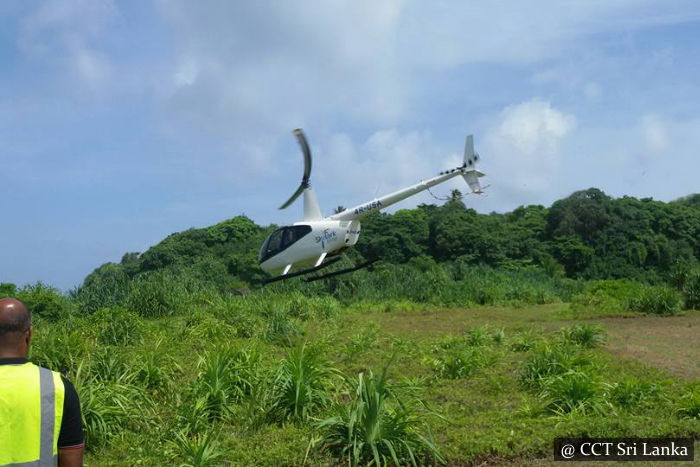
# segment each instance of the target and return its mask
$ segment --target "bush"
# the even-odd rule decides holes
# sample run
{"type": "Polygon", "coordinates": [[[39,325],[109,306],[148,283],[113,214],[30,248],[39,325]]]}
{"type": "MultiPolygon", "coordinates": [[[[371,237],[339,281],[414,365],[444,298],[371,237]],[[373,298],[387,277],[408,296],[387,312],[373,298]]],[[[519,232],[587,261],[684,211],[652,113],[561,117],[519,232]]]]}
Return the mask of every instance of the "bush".
{"type": "Polygon", "coordinates": [[[629,308],[634,311],[663,315],[672,315],[677,313],[681,310],[682,298],[678,292],[667,286],[643,286],[637,295],[633,297],[629,300],[629,308]]]}
{"type": "Polygon", "coordinates": [[[57,289],[38,282],[33,285],[28,285],[22,288],[17,294],[17,298],[23,302],[32,313],[44,318],[52,320],[56,320],[64,314],[67,310],[67,301],[57,289]]]}
{"type": "Polygon", "coordinates": [[[13,297],[16,295],[17,291],[15,284],[11,283],[0,283],[0,298],[13,297]]]}

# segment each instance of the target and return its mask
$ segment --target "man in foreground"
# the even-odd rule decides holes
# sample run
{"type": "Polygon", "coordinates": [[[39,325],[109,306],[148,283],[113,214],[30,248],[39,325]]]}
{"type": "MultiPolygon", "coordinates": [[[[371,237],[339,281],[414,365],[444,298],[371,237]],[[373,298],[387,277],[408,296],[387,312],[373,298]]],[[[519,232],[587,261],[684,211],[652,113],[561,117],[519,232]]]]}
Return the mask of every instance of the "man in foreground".
{"type": "Polygon", "coordinates": [[[35,365],[27,360],[32,332],[30,312],[22,302],[11,298],[1,298],[0,303],[0,466],[11,466],[16,464],[44,466],[58,465],[62,467],[82,466],[84,446],[79,402],[77,393],[73,385],[58,373],[35,365]]]}

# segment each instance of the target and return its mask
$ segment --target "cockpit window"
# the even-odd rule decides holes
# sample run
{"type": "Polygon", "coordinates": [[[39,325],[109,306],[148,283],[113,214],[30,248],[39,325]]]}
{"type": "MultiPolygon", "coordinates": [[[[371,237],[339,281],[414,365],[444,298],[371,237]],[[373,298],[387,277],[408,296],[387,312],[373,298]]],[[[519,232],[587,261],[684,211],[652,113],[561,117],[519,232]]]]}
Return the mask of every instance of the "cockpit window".
{"type": "Polygon", "coordinates": [[[262,246],[260,253],[260,263],[284,250],[296,242],[307,234],[311,232],[312,228],[308,225],[300,225],[296,226],[290,226],[279,229],[270,234],[262,246]]]}

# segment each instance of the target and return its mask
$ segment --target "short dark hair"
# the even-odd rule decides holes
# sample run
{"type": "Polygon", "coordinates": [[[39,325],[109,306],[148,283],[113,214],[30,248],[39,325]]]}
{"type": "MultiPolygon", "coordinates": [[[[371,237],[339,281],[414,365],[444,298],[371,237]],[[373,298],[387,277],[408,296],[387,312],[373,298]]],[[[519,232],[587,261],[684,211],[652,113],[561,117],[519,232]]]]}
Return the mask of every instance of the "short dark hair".
{"type": "Polygon", "coordinates": [[[31,325],[31,312],[27,309],[27,313],[17,313],[13,314],[12,319],[8,319],[0,321],[0,338],[4,337],[12,333],[22,333],[29,329],[31,325]]]}

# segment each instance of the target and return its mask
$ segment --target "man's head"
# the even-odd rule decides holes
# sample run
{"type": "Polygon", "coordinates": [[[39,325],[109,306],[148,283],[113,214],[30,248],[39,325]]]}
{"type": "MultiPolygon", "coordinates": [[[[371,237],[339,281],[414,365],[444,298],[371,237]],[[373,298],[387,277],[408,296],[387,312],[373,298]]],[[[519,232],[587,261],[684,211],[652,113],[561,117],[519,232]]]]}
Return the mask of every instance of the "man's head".
{"type": "Polygon", "coordinates": [[[0,301],[0,357],[27,357],[31,338],[31,315],[28,309],[21,301],[11,298],[2,298],[0,301]]]}

